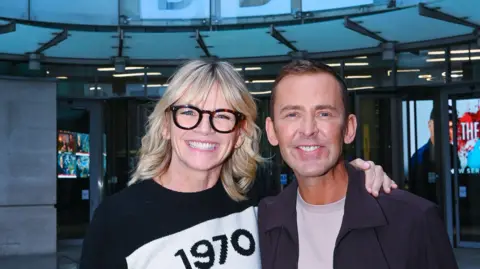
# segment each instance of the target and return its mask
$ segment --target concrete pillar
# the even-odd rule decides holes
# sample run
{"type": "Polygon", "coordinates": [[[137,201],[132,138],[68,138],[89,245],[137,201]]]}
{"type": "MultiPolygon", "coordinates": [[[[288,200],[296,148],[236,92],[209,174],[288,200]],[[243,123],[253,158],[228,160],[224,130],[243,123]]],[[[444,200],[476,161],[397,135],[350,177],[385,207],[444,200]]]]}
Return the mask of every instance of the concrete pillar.
{"type": "Polygon", "coordinates": [[[0,257],[13,255],[44,254],[56,252],[56,210],[54,206],[56,202],[56,85],[54,81],[0,77],[0,257]]]}

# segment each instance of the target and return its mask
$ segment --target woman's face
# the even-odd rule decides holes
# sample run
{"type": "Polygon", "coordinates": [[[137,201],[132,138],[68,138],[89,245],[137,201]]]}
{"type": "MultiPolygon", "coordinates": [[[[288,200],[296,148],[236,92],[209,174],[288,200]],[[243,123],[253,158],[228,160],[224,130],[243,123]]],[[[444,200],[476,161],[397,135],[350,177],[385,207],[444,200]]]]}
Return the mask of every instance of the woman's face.
{"type": "MultiPolygon", "coordinates": [[[[221,133],[216,131],[210,124],[210,115],[206,113],[202,114],[202,119],[196,127],[190,130],[186,130],[178,127],[177,124],[188,128],[192,126],[197,120],[199,113],[193,108],[183,108],[176,111],[177,125],[174,121],[173,116],[174,112],[170,112],[168,116],[168,123],[163,132],[164,137],[171,140],[172,148],[172,158],[170,167],[176,167],[182,169],[186,169],[201,172],[219,172],[223,164],[227,158],[233,151],[236,145],[240,145],[239,128],[235,128],[231,133],[221,133]]],[[[214,87],[205,100],[198,100],[188,103],[181,99],[176,102],[175,106],[191,105],[201,110],[214,111],[220,109],[226,109],[233,110],[233,108],[227,104],[226,100],[221,91],[214,87]]],[[[225,130],[225,128],[234,124],[235,118],[233,114],[227,113],[218,113],[214,119],[217,129],[225,130]]]]}

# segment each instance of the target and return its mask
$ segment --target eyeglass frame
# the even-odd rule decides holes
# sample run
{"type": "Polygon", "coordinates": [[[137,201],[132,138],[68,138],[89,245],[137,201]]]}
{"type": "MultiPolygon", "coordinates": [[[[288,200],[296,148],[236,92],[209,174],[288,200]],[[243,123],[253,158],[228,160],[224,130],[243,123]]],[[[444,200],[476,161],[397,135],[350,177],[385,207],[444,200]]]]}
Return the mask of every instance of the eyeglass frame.
{"type": "Polygon", "coordinates": [[[209,110],[203,110],[199,108],[192,105],[171,105],[168,110],[172,112],[172,117],[175,124],[178,128],[185,130],[191,130],[196,128],[200,124],[203,119],[203,114],[209,114],[209,121],[210,125],[216,132],[225,134],[233,132],[240,122],[246,119],[246,117],[243,113],[229,109],[217,109],[213,111],[209,110]],[[213,116],[220,112],[225,112],[232,113],[235,117],[235,122],[232,129],[228,131],[221,131],[216,128],[213,122],[213,116]],[[187,108],[192,109],[199,113],[199,117],[197,123],[190,127],[185,127],[179,124],[177,120],[177,111],[182,108],[187,108]]]}

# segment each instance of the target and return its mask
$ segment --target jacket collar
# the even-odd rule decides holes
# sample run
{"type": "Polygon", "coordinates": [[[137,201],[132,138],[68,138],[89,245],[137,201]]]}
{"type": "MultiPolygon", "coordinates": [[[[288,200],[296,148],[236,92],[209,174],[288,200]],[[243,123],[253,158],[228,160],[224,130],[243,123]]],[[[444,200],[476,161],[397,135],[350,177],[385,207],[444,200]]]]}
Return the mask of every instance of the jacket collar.
{"type": "MultiPolygon", "coordinates": [[[[338,239],[340,239],[350,230],[383,226],[387,224],[387,220],[376,198],[366,191],[365,186],[365,172],[357,170],[350,164],[346,164],[349,179],[348,183],[343,220],[338,239]]],[[[265,229],[268,231],[277,228],[284,228],[296,239],[298,236],[296,214],[296,207],[298,183],[294,180],[287,188],[276,197],[270,201],[266,202],[267,206],[265,229]]]]}

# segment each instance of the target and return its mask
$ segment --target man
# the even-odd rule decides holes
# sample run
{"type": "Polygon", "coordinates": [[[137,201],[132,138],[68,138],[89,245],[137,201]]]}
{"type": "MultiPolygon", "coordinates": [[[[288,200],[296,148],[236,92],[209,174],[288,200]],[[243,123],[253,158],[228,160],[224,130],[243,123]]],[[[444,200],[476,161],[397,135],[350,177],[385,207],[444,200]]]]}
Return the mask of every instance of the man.
{"type": "Polygon", "coordinates": [[[348,114],[347,89],[342,79],[328,66],[304,60],[297,60],[284,67],[275,83],[271,99],[271,118],[267,118],[266,125],[267,136],[272,145],[278,145],[283,158],[295,173],[297,180],[293,182],[278,196],[264,199],[259,206],[259,234],[263,269],[288,269],[292,268],[379,269],[441,268],[450,269],[458,268],[443,224],[435,205],[426,200],[404,191],[396,190],[387,195],[382,193],[377,199],[369,194],[361,183],[365,173],[355,169],[342,158],[343,144],[354,141],[357,125],[356,116],[348,114]]]}
{"type": "MultiPolygon", "coordinates": [[[[435,146],[434,109],[432,109],[428,123],[428,128],[430,135],[430,137],[428,141],[414,153],[410,159],[409,172],[409,181],[408,179],[409,190],[414,193],[437,204],[442,205],[441,196],[441,185],[437,178],[437,156],[442,156],[439,154],[435,154],[435,146]]],[[[449,141],[453,144],[453,120],[454,114],[451,107],[449,107],[448,115],[449,117],[449,141]]],[[[457,158],[457,165],[460,166],[460,161],[457,154],[456,154],[452,144],[450,144],[451,167],[454,168],[454,158],[457,158]]]]}

